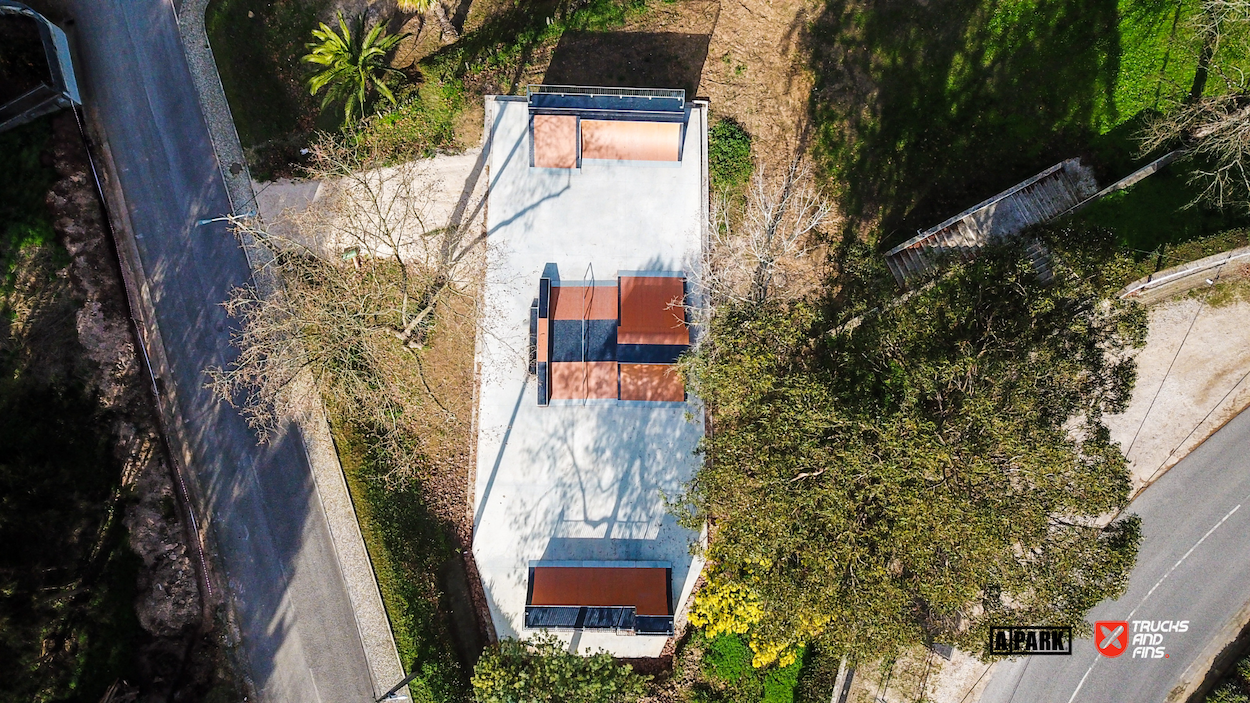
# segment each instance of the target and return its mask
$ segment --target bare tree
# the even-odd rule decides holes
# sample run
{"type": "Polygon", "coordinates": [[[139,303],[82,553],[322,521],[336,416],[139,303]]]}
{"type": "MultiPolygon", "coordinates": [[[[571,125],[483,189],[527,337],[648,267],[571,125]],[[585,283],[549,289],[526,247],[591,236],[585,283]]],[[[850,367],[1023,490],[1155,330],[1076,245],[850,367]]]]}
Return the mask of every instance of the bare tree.
{"type": "Polygon", "coordinates": [[[1250,210],[1250,93],[1244,75],[1239,74],[1237,80],[1229,80],[1229,91],[1221,95],[1207,96],[1179,106],[1172,111],[1148,123],[1142,135],[1142,150],[1148,152],[1163,146],[1178,144],[1187,150],[1185,157],[1192,165],[1191,181],[1203,188],[1197,201],[1204,201],[1218,208],[1240,208],[1250,210]]]}
{"type": "Polygon", "coordinates": [[[251,218],[236,222],[239,235],[270,254],[265,273],[274,285],[249,285],[234,290],[224,307],[241,325],[233,340],[240,354],[231,366],[209,370],[211,385],[220,397],[238,406],[264,439],[287,418],[298,414],[308,403],[327,402],[339,415],[368,429],[375,449],[390,456],[392,465],[417,469],[438,459],[437,437],[447,434],[447,424],[463,423],[467,409],[438,396],[427,377],[423,356],[437,321],[460,314],[471,315],[484,233],[453,223],[434,226],[418,162],[378,168],[372,155],[326,139],[312,149],[310,176],[322,181],[316,199],[305,209],[270,225],[251,218]]]}
{"type": "Polygon", "coordinates": [[[1199,35],[1209,47],[1212,54],[1217,50],[1223,38],[1232,26],[1250,24],[1250,0],[1202,0],[1199,12],[1195,13],[1191,20],[1199,35]]]}
{"type": "Polygon", "coordinates": [[[795,153],[779,177],[770,178],[762,164],[757,164],[742,207],[735,208],[728,194],[723,194],[714,200],[709,223],[712,240],[703,266],[702,285],[713,303],[725,300],[757,304],[783,293],[796,293],[786,283],[802,265],[802,260],[812,247],[811,234],[833,216],[833,206],[814,182],[810,168],[801,153],[795,153]]]}

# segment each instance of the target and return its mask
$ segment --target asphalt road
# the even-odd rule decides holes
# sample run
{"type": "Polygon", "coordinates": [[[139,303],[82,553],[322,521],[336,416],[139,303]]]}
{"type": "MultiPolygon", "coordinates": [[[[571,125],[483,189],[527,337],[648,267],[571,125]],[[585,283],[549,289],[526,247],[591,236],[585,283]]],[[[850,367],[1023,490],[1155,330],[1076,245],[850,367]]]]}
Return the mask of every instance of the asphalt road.
{"type": "Polygon", "coordinates": [[[204,387],[204,368],[223,365],[231,359],[230,324],[220,305],[231,288],[248,282],[251,273],[242,250],[221,222],[195,228],[196,219],[220,216],[230,211],[226,193],[185,60],[172,7],[163,0],[67,0],[79,56],[79,82],[86,106],[98,114],[115,162],[168,355],[176,396],[194,458],[191,463],[230,585],[252,678],[265,701],[371,701],[373,688],[360,637],[301,439],[295,431],[262,447],[236,411],[217,402],[204,387]]]}
{"type": "Polygon", "coordinates": [[[1132,621],[1190,621],[1184,633],[1160,633],[1163,658],[1145,657],[1131,637],[1124,653],[1112,658],[1100,655],[1091,640],[1076,640],[1072,656],[1027,657],[999,664],[981,699],[982,703],[1026,703],[1163,702],[1180,682],[1182,675],[1250,599],[1250,412],[1243,412],[1140,495],[1130,507],[1143,521],[1143,539],[1137,565],[1125,595],[1118,600],[1101,602],[1088,616],[1087,620],[1129,621],[1132,632],[1132,621]]]}

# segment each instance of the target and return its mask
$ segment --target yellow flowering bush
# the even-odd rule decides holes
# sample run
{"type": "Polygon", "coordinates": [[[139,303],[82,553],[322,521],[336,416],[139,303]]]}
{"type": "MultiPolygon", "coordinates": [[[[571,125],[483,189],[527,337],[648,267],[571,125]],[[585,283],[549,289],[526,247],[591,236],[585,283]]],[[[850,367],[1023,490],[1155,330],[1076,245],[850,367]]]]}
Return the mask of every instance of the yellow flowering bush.
{"type": "Polygon", "coordinates": [[[763,616],[763,612],[756,595],[744,586],[734,582],[721,582],[714,577],[698,593],[689,616],[690,623],[703,629],[710,639],[724,633],[746,634],[763,616]]]}
{"type": "MultiPolygon", "coordinates": [[[[714,574],[697,595],[689,616],[690,623],[701,628],[709,639],[725,634],[747,635],[748,642],[753,652],[752,665],[756,668],[766,667],[774,663],[783,668],[793,664],[797,659],[804,643],[822,633],[832,620],[827,616],[798,615],[800,628],[792,636],[775,640],[762,638],[755,625],[763,619],[764,613],[757,594],[747,586],[737,582],[721,580],[714,574]]],[[[768,567],[767,562],[760,562],[761,566],[768,567]]]]}

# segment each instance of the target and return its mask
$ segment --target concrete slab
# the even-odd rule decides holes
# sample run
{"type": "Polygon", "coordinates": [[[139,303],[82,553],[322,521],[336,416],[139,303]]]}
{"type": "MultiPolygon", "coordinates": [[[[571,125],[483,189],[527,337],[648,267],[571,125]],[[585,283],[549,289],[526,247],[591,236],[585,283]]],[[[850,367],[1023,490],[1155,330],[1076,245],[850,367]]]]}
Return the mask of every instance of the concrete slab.
{"type": "MultiPolygon", "coordinates": [[[[706,221],[706,107],[697,103],[689,113],[681,163],[658,165],[585,159],[581,169],[531,169],[527,103],[523,98],[487,97],[489,192],[487,204],[488,258],[481,330],[477,349],[478,379],[474,552],[499,637],[525,637],[533,633],[523,628],[529,566],[535,561],[612,561],[669,562],[673,570],[673,599],[680,614],[703,564],[689,554],[697,534],[678,526],[666,509],[665,496],[676,497],[699,465],[694,451],[704,430],[699,402],[653,404],[579,400],[539,408],[534,378],[528,374],[529,310],[545,265],[557,264],[561,280],[608,279],[620,271],[697,271],[706,221]]],[[[556,632],[575,650],[602,648],[620,657],[659,657],[668,637],[651,635],[621,636],[608,631],[556,632]]]]}

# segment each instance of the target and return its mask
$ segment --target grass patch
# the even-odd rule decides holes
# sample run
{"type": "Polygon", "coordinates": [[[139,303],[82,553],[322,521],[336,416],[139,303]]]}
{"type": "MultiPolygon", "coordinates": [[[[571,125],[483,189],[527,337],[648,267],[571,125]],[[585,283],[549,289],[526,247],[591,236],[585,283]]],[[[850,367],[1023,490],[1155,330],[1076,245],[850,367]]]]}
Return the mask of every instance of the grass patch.
{"type": "Polygon", "coordinates": [[[407,672],[423,672],[409,685],[415,702],[456,703],[469,699],[468,675],[454,653],[446,608],[440,607],[441,593],[439,574],[445,563],[457,557],[447,537],[448,527],[431,515],[419,487],[413,483],[397,486],[387,484],[385,470],[370,451],[367,433],[332,420],[333,435],[365,542],[374,569],[401,660],[407,672]]]}
{"type": "Polygon", "coordinates": [[[482,88],[483,92],[499,92],[513,95],[523,86],[522,80],[531,61],[544,50],[553,49],[565,31],[602,31],[619,27],[646,12],[648,0],[592,0],[571,5],[553,0],[540,0],[532,3],[520,3],[488,19],[478,28],[466,34],[457,42],[427,57],[422,63],[445,81],[455,81],[482,88]]]}
{"type": "Polygon", "coordinates": [[[304,45],[311,40],[311,33],[329,4],[328,0],[212,0],[205,11],[206,28],[242,145],[246,148],[254,148],[320,127],[334,127],[334,115],[319,122],[318,104],[307,92],[302,82],[309,71],[300,59],[307,51],[304,45]]]}
{"type": "MultiPolygon", "coordinates": [[[[929,3],[892,3],[885,0],[832,0],[814,21],[808,33],[816,86],[813,110],[817,127],[816,150],[827,173],[841,185],[841,210],[853,220],[879,224],[876,244],[885,248],[1065,158],[1081,155],[1093,161],[1103,181],[1124,175],[1138,162],[1133,123],[1153,111],[1165,110],[1189,93],[1197,67],[1199,43],[1187,21],[1198,8],[1198,0],[1167,3],[1156,0],[1096,0],[1080,3],[1051,0],[935,0],[929,3]]],[[[1244,65],[1243,48],[1224,44],[1215,62],[1225,66],[1244,65]]]]}
{"type": "Polygon", "coordinates": [[[456,145],[456,120],[466,101],[463,87],[459,82],[434,80],[407,86],[397,96],[399,105],[388,112],[372,117],[355,137],[362,143],[368,145],[373,153],[385,154],[395,161],[432,157],[440,149],[456,145]]]}
{"type": "Polygon", "coordinates": [[[1212,307],[1217,308],[1226,307],[1241,302],[1250,302],[1250,281],[1243,277],[1239,277],[1232,280],[1221,281],[1212,286],[1191,291],[1189,295],[1202,300],[1212,307]]]}
{"type": "Polygon", "coordinates": [[[1201,190],[1189,184],[1189,171],[1181,164],[1175,164],[1126,189],[1106,196],[1079,213],[1077,218],[1091,225],[1107,228],[1115,232],[1120,245],[1137,254],[1155,252],[1237,227],[1250,225],[1250,217],[1243,213],[1219,211],[1200,203],[1194,204],[1201,190]]]}
{"type": "Polygon", "coordinates": [[[141,633],[134,609],[139,559],[127,548],[116,492],[121,475],[111,456],[112,438],[100,430],[107,421],[98,416],[95,400],[74,383],[52,383],[14,375],[0,362],[4,379],[0,384],[0,536],[0,674],[6,682],[0,701],[97,701],[115,678],[133,676],[134,650],[141,633]]]}
{"type": "Polygon", "coordinates": [[[140,561],[127,547],[121,516],[120,471],[112,455],[114,439],[94,397],[50,358],[78,353],[73,301],[58,271],[70,262],[68,254],[56,239],[45,198],[56,174],[43,160],[52,132],[50,116],[0,135],[0,273],[0,494],[0,680],[0,702],[81,701],[95,703],[114,679],[134,676],[134,651],[141,631],[133,609],[140,561]],[[40,357],[39,371],[31,371],[31,357],[40,357]]]}
{"type": "Polygon", "coordinates": [[[702,649],[702,658],[700,663],[703,680],[695,684],[693,700],[702,703],[794,703],[800,675],[804,667],[805,654],[801,654],[797,662],[785,667],[772,666],[757,670],[752,666],[753,652],[743,637],[732,634],[723,634],[708,640],[699,632],[695,632],[690,643],[702,649]]]}
{"type": "Polygon", "coordinates": [[[23,250],[51,245],[57,263],[64,265],[69,259],[64,249],[56,245],[49,213],[44,198],[55,177],[54,170],[41,161],[51,135],[51,122],[47,119],[40,119],[4,133],[0,134],[0,192],[5,194],[0,200],[0,314],[5,314],[7,307],[7,300],[14,290],[17,260],[23,250]]]}

